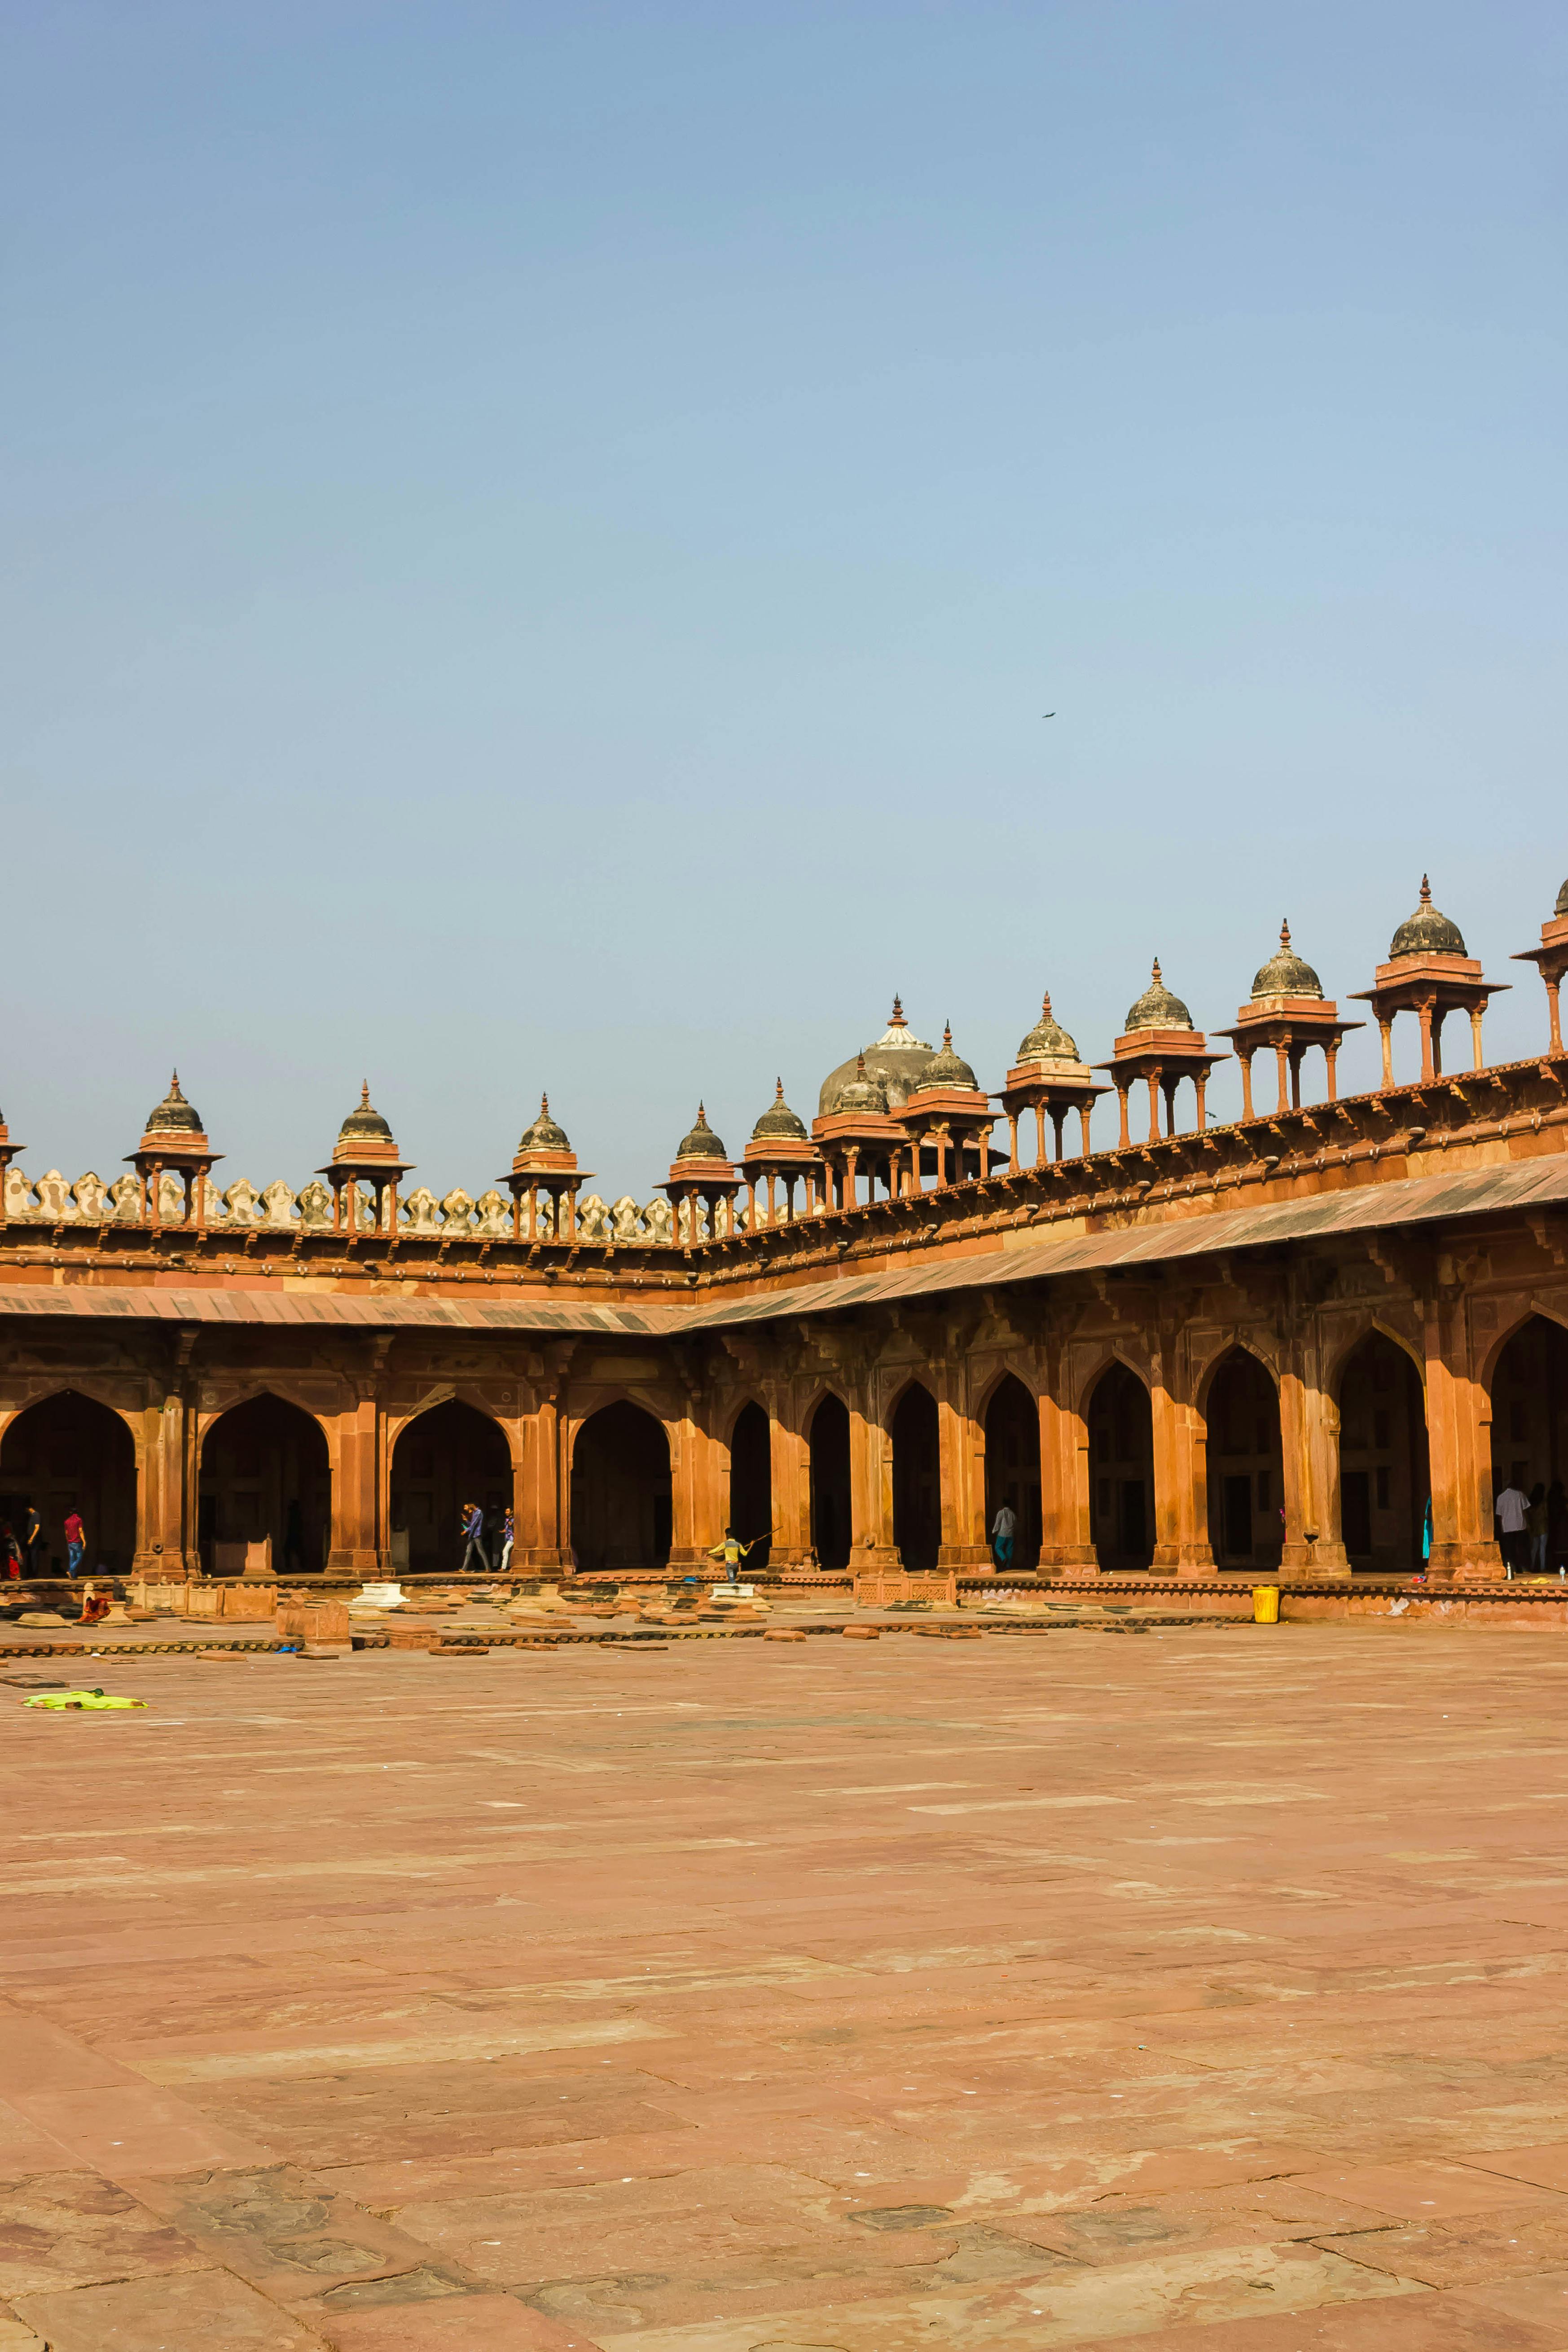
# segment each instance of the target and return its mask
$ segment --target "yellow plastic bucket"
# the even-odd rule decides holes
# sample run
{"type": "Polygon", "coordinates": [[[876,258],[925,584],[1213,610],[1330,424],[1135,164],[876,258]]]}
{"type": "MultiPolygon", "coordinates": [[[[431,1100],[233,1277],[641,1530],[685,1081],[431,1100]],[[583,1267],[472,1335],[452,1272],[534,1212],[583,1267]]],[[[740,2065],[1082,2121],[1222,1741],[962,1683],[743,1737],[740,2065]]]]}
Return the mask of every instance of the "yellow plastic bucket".
{"type": "Polygon", "coordinates": [[[1255,1623],[1275,1623],[1279,1622],[1279,1592],[1278,1585],[1266,1585],[1254,1588],[1252,1595],[1255,1623]]]}

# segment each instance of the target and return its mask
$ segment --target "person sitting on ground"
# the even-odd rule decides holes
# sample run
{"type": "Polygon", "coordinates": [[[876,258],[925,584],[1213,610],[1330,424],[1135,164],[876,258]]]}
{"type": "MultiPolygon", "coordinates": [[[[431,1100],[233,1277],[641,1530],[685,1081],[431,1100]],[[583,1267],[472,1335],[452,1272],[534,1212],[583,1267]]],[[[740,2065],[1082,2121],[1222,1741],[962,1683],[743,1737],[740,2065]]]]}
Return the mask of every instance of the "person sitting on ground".
{"type": "Polygon", "coordinates": [[[81,1612],[79,1622],[83,1624],[96,1624],[108,1615],[112,1605],[111,1595],[100,1591],[95,1583],[89,1581],[83,1591],[81,1612]]]}
{"type": "Polygon", "coordinates": [[[0,1523],[0,1563],[6,1578],[13,1580],[19,1580],[22,1572],[21,1549],[11,1522],[7,1519],[0,1523]]]}

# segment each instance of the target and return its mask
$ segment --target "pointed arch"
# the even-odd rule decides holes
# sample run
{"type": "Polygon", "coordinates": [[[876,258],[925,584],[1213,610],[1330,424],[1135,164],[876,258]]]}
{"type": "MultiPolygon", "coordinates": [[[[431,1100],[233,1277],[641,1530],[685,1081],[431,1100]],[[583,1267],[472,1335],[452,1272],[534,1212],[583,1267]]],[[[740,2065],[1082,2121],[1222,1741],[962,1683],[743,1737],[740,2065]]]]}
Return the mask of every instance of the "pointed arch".
{"type": "Polygon", "coordinates": [[[1155,1535],[1155,1496],[1152,1396],[1147,1383],[1118,1352],[1109,1357],[1085,1391],[1082,1410],[1088,1433],[1090,1537],[1102,1570],[1144,1571],[1152,1561],[1155,1535]]]}
{"type": "Polygon", "coordinates": [[[389,1518],[391,1563],[395,1572],[426,1574],[458,1571],[468,1552],[462,1520],[467,1510],[476,1505],[483,1514],[483,1548],[489,1566],[499,1565],[506,1510],[512,1506],[516,1465],[509,1432],[493,1414],[451,1392],[428,1402],[403,1422],[389,1448],[389,1518]]]}
{"type": "Polygon", "coordinates": [[[1535,1307],[1517,1319],[1489,1354],[1483,1381],[1490,1401],[1490,1468],[1493,1505],[1507,1486],[1521,1490],[1529,1499],[1531,1511],[1521,1537],[1499,1536],[1515,1572],[1552,1572],[1568,1567],[1568,1330],[1559,1317],[1535,1307]]]}
{"type": "Polygon", "coordinates": [[[1005,1370],[991,1386],[982,1416],[984,1447],[985,1521],[988,1537],[1004,1505],[1013,1511],[1016,1520],[1010,1558],[1004,1559],[992,1544],[998,1567],[1030,1573],[1038,1564],[1042,1538],[1042,1502],[1039,1402],[1015,1372],[1005,1370]]]}
{"type": "Polygon", "coordinates": [[[579,1425],[573,1438],[571,1462],[571,1533],[576,1567],[595,1574],[634,1568],[659,1568],[668,1564],[672,1538],[672,1488],[670,1448],[665,1424],[645,1407],[623,1396],[600,1406],[579,1425]]]}
{"type": "Polygon", "coordinates": [[[742,1542],[752,1544],[744,1562],[745,1571],[757,1572],[766,1569],[770,1559],[773,1514],[772,1429],[766,1410],[753,1399],[743,1402],[731,1427],[728,1523],[742,1542]]]}
{"type": "Polygon", "coordinates": [[[850,1563],[852,1538],[850,1422],[847,1405],[836,1391],[826,1387],[811,1404],[806,1427],[808,1459],[811,1542],[819,1568],[839,1570],[850,1563]]]}
{"type": "Polygon", "coordinates": [[[324,1566],[331,1528],[333,1465],[325,1431],[316,1415],[270,1388],[262,1388],[210,1418],[201,1434],[198,1462],[197,1544],[204,1569],[211,1575],[228,1564],[218,1556],[218,1547],[269,1542],[271,1566],[279,1575],[320,1571],[324,1566]]]}
{"type": "Polygon", "coordinates": [[[83,1522],[83,1571],[124,1574],[131,1567],[136,1544],[139,1452],[127,1417],[82,1388],[64,1387],[23,1407],[6,1424],[0,1439],[0,1522],[9,1522],[20,1545],[25,1542],[28,1505],[37,1513],[42,1536],[24,1567],[34,1575],[64,1574],[68,1559],[65,1521],[74,1512],[83,1522]]]}
{"type": "Polygon", "coordinates": [[[1235,1340],[1221,1349],[1205,1374],[1200,1391],[1200,1409],[1206,1427],[1207,1509],[1210,1541],[1217,1568],[1273,1573],[1280,1566],[1285,1535],[1283,1447],[1279,1388],[1269,1367],[1251,1347],[1235,1340]]]}
{"type": "Polygon", "coordinates": [[[923,1380],[912,1376],[903,1386],[889,1417],[892,1465],[893,1541],[905,1570],[921,1571],[936,1568],[942,1540],[940,1423],[936,1396],[923,1380]]]}
{"type": "Polygon", "coordinates": [[[1399,1335],[1373,1321],[1339,1360],[1333,1391],[1339,1416],[1341,1532],[1352,1570],[1403,1575],[1422,1564],[1430,1483],[1425,1389],[1415,1351],[1399,1335]]]}

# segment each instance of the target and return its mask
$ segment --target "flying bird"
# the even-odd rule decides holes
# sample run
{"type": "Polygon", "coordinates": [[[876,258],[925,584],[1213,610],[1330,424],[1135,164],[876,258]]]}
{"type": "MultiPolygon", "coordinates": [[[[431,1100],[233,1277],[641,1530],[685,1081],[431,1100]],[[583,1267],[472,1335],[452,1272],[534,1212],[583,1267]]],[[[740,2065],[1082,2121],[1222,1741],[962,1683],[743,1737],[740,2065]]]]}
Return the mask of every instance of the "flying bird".
{"type": "Polygon", "coordinates": [[[1054,711],[1041,715],[1046,719],[1052,719],[1058,714],[1054,711]]]}

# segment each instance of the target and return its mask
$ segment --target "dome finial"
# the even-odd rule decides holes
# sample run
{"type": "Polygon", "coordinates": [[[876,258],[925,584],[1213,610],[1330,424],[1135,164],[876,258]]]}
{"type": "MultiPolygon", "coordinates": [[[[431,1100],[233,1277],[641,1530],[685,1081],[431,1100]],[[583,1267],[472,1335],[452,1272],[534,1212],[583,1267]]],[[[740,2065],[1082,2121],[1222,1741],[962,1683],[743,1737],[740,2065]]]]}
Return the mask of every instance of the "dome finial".
{"type": "Polygon", "coordinates": [[[1431,892],[1428,876],[1424,872],[1420,888],[1420,900],[1423,905],[1429,905],[1431,901],[1431,892]]]}
{"type": "Polygon", "coordinates": [[[945,1021],[944,1025],[942,1046],[943,1051],[950,1053],[952,1049],[952,1043],[951,1024],[951,1021],[945,1021]]]}
{"type": "Polygon", "coordinates": [[[1288,919],[1282,919],[1279,938],[1280,947],[1289,947],[1290,943],[1290,932],[1288,919]]]}
{"type": "Polygon", "coordinates": [[[370,1108],[370,1101],[368,1085],[368,1079],[363,1079],[362,1083],[362,1108],[370,1108]]]}
{"type": "Polygon", "coordinates": [[[782,1076],[775,1077],[775,1102],[782,1103],[783,1099],[782,1076]]]}
{"type": "Polygon", "coordinates": [[[889,1021],[889,1027],[897,1029],[908,1026],[902,1007],[900,995],[895,992],[889,1021]]]}
{"type": "Polygon", "coordinates": [[[542,1089],[541,1105],[541,1116],[548,1116],[549,1108],[547,1091],[542,1089]]]}
{"type": "Polygon", "coordinates": [[[1152,978],[1154,984],[1163,984],[1163,977],[1160,961],[1156,954],[1152,961],[1152,978]]]}
{"type": "Polygon", "coordinates": [[[1052,1019],[1051,996],[1047,988],[1043,994],[1042,1003],[1042,1017],[1047,1020],[1052,1019]]]}

